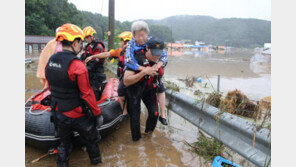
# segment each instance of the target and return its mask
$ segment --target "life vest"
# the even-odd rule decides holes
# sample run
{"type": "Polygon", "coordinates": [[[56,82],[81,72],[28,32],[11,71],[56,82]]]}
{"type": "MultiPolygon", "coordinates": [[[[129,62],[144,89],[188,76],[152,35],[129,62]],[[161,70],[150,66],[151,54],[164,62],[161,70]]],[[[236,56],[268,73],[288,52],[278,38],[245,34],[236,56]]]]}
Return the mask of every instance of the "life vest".
{"type": "Polygon", "coordinates": [[[54,104],[54,108],[57,104],[58,106],[58,111],[63,112],[64,112],[72,110],[77,107],[82,105],[82,100],[80,96],[80,93],[77,82],[75,80],[74,82],[69,78],[68,73],[68,69],[71,63],[74,59],[78,59],[79,60],[73,52],[63,50],[62,52],[59,52],[51,56],[48,62],[45,71],[46,69],[46,77],[48,81],[51,94],[52,104],[54,104]]]}
{"type": "Polygon", "coordinates": [[[125,54],[125,49],[121,51],[120,54],[118,62],[117,74],[118,78],[121,78],[123,76],[124,70],[124,66],[125,62],[124,64],[125,54]]]}
{"type": "MultiPolygon", "coordinates": [[[[92,42],[86,45],[84,51],[86,52],[81,56],[81,60],[84,61],[86,58],[95,54],[105,52],[105,46],[103,42],[96,39],[95,38],[92,42]],[[102,49],[99,45],[100,43],[103,47],[102,49]]],[[[91,60],[86,64],[87,68],[91,76],[91,72],[99,72],[103,73],[104,72],[104,68],[103,66],[105,59],[100,59],[96,58],[96,59],[91,60]]]]}
{"type": "MultiPolygon", "coordinates": [[[[147,82],[147,87],[150,88],[154,88],[158,87],[159,84],[158,79],[163,76],[164,72],[163,68],[160,68],[158,72],[158,75],[152,76],[154,77],[149,76],[145,76],[142,78],[141,78],[140,82],[147,82]]],[[[142,49],[138,51],[135,51],[134,57],[136,61],[137,61],[139,65],[146,67],[150,67],[154,65],[156,63],[152,62],[149,62],[145,55],[146,53],[146,49],[142,49]]]]}
{"type": "MultiPolygon", "coordinates": [[[[152,77],[147,75],[140,79],[139,82],[136,83],[127,87],[127,97],[130,99],[136,99],[141,98],[143,92],[153,90],[155,87],[155,91],[158,92],[159,82],[158,78],[159,79],[164,73],[164,71],[161,67],[158,72],[158,75],[156,75],[152,77]]],[[[140,65],[145,67],[152,66],[156,63],[152,62],[149,62],[145,55],[146,51],[146,49],[140,49],[139,51],[135,51],[134,54],[134,58],[137,62],[140,65]]],[[[137,74],[140,71],[136,71],[137,74]]]]}

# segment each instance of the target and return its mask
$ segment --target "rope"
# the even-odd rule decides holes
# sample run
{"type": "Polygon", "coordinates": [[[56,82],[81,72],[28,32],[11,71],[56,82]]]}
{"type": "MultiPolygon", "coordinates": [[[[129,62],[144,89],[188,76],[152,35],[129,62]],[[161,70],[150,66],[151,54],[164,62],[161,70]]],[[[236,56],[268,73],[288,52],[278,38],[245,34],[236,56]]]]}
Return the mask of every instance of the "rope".
{"type": "MultiPolygon", "coordinates": [[[[46,111],[48,111],[52,108],[48,108],[44,110],[42,110],[39,112],[34,112],[36,113],[32,112],[32,108],[33,106],[29,107],[25,107],[25,108],[29,108],[29,113],[32,115],[41,115],[46,111]]],[[[38,110],[37,109],[37,111],[38,111],[38,110]]]]}
{"type": "Polygon", "coordinates": [[[101,107],[109,104],[111,101],[112,100],[108,99],[106,101],[100,104],[99,103],[99,107],[101,107]]]}

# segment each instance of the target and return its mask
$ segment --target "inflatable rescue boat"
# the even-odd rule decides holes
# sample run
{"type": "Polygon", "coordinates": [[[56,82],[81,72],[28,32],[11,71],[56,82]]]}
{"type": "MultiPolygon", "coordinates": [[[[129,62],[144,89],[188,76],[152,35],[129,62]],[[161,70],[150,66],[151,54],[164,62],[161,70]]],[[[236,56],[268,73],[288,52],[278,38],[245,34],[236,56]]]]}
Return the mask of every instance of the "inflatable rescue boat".
{"type": "MultiPolygon", "coordinates": [[[[34,95],[26,101],[25,106],[25,143],[41,149],[48,149],[54,147],[57,143],[59,139],[55,135],[55,131],[54,124],[50,120],[51,113],[51,109],[48,105],[48,100],[50,93],[49,89],[47,88],[34,95]]],[[[119,83],[119,80],[115,78],[111,78],[106,84],[100,99],[97,104],[100,108],[104,118],[104,122],[102,126],[97,129],[100,133],[102,137],[106,136],[107,134],[111,132],[119,126],[120,120],[122,116],[122,110],[119,101],[117,91],[119,83]]],[[[79,142],[79,134],[75,132],[74,133],[75,141],[79,142]]]]}

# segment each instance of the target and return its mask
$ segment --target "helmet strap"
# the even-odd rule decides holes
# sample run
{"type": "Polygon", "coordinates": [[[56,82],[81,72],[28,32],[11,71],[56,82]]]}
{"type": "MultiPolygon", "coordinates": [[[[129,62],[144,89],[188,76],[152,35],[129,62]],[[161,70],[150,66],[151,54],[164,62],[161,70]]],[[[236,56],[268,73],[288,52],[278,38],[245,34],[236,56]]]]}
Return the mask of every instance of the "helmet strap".
{"type": "Polygon", "coordinates": [[[71,44],[71,46],[72,50],[75,55],[76,55],[80,52],[77,53],[73,47],[71,44]]]}

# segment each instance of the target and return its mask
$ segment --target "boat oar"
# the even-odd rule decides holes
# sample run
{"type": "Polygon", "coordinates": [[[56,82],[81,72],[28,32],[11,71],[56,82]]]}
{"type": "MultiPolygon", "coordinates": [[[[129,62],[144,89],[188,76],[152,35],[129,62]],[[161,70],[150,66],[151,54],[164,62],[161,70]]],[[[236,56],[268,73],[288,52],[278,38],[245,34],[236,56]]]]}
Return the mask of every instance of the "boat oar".
{"type": "Polygon", "coordinates": [[[49,155],[49,153],[47,153],[43,155],[36,159],[32,161],[31,162],[31,163],[35,163],[39,161],[41,159],[49,155]]]}
{"type": "Polygon", "coordinates": [[[31,160],[31,163],[35,163],[49,155],[57,154],[58,153],[57,149],[51,149],[48,151],[49,152],[41,156],[36,159],[35,158],[32,162],[31,160]]]}

